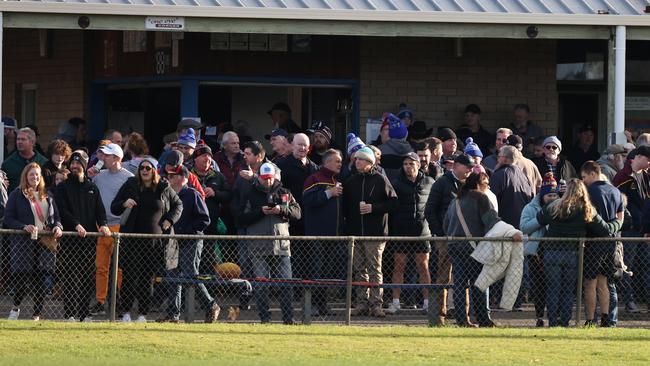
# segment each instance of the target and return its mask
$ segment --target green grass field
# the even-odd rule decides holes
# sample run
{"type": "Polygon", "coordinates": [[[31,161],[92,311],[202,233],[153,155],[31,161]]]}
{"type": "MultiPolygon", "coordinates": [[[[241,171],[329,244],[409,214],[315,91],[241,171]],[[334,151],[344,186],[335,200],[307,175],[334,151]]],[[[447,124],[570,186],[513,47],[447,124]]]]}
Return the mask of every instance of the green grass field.
{"type": "Polygon", "coordinates": [[[98,323],[92,324],[18,321],[10,322],[2,320],[0,324],[0,365],[128,365],[190,365],[201,364],[224,365],[403,365],[418,364],[435,365],[458,364],[472,365],[545,364],[568,365],[650,365],[650,330],[631,329],[477,329],[406,327],[352,327],[319,325],[303,326],[224,324],[205,325],[201,324],[120,324],[98,323]]]}

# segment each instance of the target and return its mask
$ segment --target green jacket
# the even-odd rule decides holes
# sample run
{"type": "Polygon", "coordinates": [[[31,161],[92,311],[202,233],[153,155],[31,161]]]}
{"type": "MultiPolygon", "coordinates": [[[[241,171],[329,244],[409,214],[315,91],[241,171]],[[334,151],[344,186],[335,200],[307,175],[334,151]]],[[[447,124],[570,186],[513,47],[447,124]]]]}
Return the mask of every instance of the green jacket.
{"type": "Polygon", "coordinates": [[[7,175],[9,182],[8,193],[12,192],[20,183],[20,177],[23,170],[29,163],[35,162],[42,167],[42,166],[49,160],[36,151],[34,156],[30,159],[25,159],[19,155],[20,154],[16,151],[3,161],[1,168],[7,175]]]}
{"type": "MultiPolygon", "coordinates": [[[[584,219],[584,211],[580,209],[572,213],[568,218],[562,219],[554,218],[549,207],[554,204],[552,202],[544,207],[537,215],[537,219],[541,226],[548,225],[548,229],[544,237],[553,238],[584,238],[588,236],[593,237],[607,237],[621,229],[622,222],[615,220],[608,223],[603,220],[600,215],[596,214],[590,223],[586,223],[584,219]]],[[[546,250],[550,249],[555,250],[578,250],[577,242],[573,241],[562,242],[552,241],[541,241],[541,248],[546,250]]]]}

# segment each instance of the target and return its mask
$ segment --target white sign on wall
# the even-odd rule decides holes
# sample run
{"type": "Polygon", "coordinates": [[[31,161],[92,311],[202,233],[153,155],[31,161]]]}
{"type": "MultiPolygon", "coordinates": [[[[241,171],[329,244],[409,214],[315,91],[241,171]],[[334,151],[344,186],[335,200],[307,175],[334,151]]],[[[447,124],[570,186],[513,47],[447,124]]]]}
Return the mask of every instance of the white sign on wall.
{"type": "Polygon", "coordinates": [[[185,30],[184,25],[184,17],[156,17],[151,16],[147,17],[146,16],[145,25],[146,30],[167,30],[180,31],[185,30]]]}

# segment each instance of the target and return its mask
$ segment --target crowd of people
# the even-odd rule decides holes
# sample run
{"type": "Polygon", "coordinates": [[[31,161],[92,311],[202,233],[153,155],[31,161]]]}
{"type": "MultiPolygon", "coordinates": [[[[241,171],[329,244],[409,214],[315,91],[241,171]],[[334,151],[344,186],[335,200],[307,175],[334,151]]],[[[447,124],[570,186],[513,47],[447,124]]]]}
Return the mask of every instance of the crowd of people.
{"type": "MultiPolygon", "coordinates": [[[[19,319],[21,302],[30,293],[34,303],[33,320],[41,319],[47,280],[56,277],[64,284],[64,318],[73,321],[86,321],[106,307],[114,232],[161,235],[155,239],[146,240],[127,237],[121,242],[118,310],[123,322],[145,322],[152,306],[151,285],[153,277],[162,272],[169,276],[195,276],[212,267],[204,262],[216,243],[202,240],[201,235],[232,234],[242,236],[227,250],[246,278],[301,279],[345,278],[346,243],[297,245],[293,240],[246,240],[246,235],[301,236],[414,237],[413,241],[357,240],[353,257],[354,280],[363,283],[403,283],[414,276],[420,284],[453,284],[453,301],[447,303],[447,291],[439,291],[438,325],[453,316],[460,327],[494,327],[490,309],[520,310],[525,296],[535,304],[536,326],[569,326],[578,276],[584,276],[587,325],[616,326],[619,293],[628,312],[639,312],[635,297],[640,293],[650,297],[650,247],[640,244],[586,243],[583,274],[577,273],[578,243],[543,239],[650,235],[650,203],[649,199],[650,134],[641,134],[635,144],[611,145],[600,155],[594,147],[594,131],[588,124],[579,129],[577,143],[564,155],[562,142],[530,121],[528,105],[515,105],[512,124],[490,133],[480,123],[481,109],[472,103],[465,110],[465,123],[457,129],[439,127],[436,135],[403,104],[396,114],[385,113],[379,136],[369,145],[350,132],[341,152],[328,125],[319,121],[303,132],[291,118],[291,109],[284,103],[276,103],[269,112],[274,127],[266,137],[272,148],[268,155],[263,143],[233,131],[222,131],[216,141],[201,140],[201,123],[190,119],[180,121],[175,132],[165,137],[165,148],[160,157],[151,157],[145,137],[136,132],[125,135],[109,129],[96,149],[89,150],[79,132],[83,120],[71,119],[42,154],[36,149],[37,137],[31,128],[5,124],[5,134],[15,134],[2,168],[0,195],[4,228],[22,230],[31,235],[11,235],[5,240],[14,305],[8,318],[19,319]],[[429,237],[513,237],[503,246],[505,254],[491,262],[485,260],[483,250],[490,242],[422,240],[429,237]],[[51,230],[53,238],[61,238],[57,251],[47,247],[37,233],[51,230]],[[195,235],[176,244],[160,233],[195,235]],[[63,231],[77,232],[78,236],[62,236],[63,231]],[[100,238],[87,236],[88,232],[100,232],[100,238]]],[[[353,316],[384,317],[402,311],[402,290],[397,287],[386,297],[380,285],[355,291],[353,316]]],[[[158,322],[179,322],[183,300],[183,284],[176,284],[166,289],[167,306],[158,322]]],[[[221,310],[209,287],[197,285],[206,323],[215,322],[221,310]]],[[[292,286],[278,289],[283,324],[294,324],[292,286]]],[[[261,323],[271,322],[268,286],[253,291],[261,323]]],[[[314,315],[332,315],[326,292],[318,288],[313,295],[314,315]]],[[[427,287],[421,289],[421,309],[429,310],[427,287]]],[[[248,309],[249,297],[241,296],[240,309],[248,309]]]]}

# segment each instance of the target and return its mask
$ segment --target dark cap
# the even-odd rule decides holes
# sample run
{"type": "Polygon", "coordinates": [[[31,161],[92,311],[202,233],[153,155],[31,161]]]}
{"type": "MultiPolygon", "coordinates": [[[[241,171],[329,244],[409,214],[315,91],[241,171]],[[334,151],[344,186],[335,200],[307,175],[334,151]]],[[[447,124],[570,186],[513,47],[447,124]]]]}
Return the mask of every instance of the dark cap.
{"type": "Polygon", "coordinates": [[[179,166],[183,164],[183,155],[180,151],[176,150],[171,150],[167,156],[166,155],[165,164],[171,165],[175,167],[179,166]]]}
{"type": "Polygon", "coordinates": [[[273,137],[280,136],[284,136],[282,137],[288,138],[289,134],[288,133],[285,129],[279,128],[278,129],[274,129],[270,134],[265,135],[265,139],[268,140],[269,140],[273,137]]]}
{"type": "Polygon", "coordinates": [[[457,137],[455,133],[451,128],[446,127],[442,127],[438,129],[438,137],[442,142],[453,139],[457,139],[457,137]]]}
{"type": "Polygon", "coordinates": [[[592,131],[593,133],[593,127],[589,124],[582,124],[578,130],[578,133],[584,133],[582,132],[592,131]]]}
{"type": "Polygon", "coordinates": [[[194,156],[195,158],[205,154],[210,154],[208,155],[213,156],[212,150],[211,150],[210,146],[203,144],[199,144],[194,151],[194,156]]]}
{"type": "Polygon", "coordinates": [[[77,161],[83,166],[84,172],[87,168],[89,158],[86,152],[82,150],[75,150],[72,154],[69,160],[68,167],[73,161],[77,161]]]}
{"type": "Polygon", "coordinates": [[[473,161],[468,156],[464,155],[458,155],[458,156],[454,158],[454,162],[457,163],[464,165],[470,168],[473,168],[475,165],[473,161]]]}
{"type": "Polygon", "coordinates": [[[420,161],[419,157],[416,153],[412,152],[410,152],[403,156],[404,159],[409,159],[415,161],[419,163],[420,161]]]}
{"type": "Polygon", "coordinates": [[[522,149],[523,151],[523,141],[521,137],[517,135],[509,135],[507,139],[507,145],[513,146],[514,147],[521,151],[522,149]]]}
{"type": "Polygon", "coordinates": [[[167,169],[166,168],[166,172],[168,176],[171,175],[180,175],[186,178],[190,177],[189,176],[189,171],[185,166],[181,165],[175,168],[167,169]]]}
{"type": "Polygon", "coordinates": [[[275,103],[267,113],[270,115],[274,110],[277,110],[286,112],[289,114],[291,114],[291,110],[287,103],[279,102],[277,103],[275,103]]]}
{"type": "Polygon", "coordinates": [[[647,157],[649,160],[650,158],[650,147],[646,146],[641,146],[629,153],[628,158],[630,158],[629,154],[630,155],[634,155],[632,156],[641,155],[647,157]]]}
{"type": "Polygon", "coordinates": [[[466,113],[470,112],[476,114],[481,114],[482,112],[478,105],[474,104],[470,104],[465,107],[464,113],[466,113]]]}
{"type": "Polygon", "coordinates": [[[188,118],[182,120],[178,123],[177,128],[179,130],[183,129],[192,128],[196,130],[203,128],[202,124],[198,121],[194,119],[188,118]]]}

